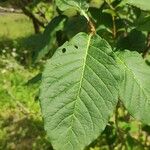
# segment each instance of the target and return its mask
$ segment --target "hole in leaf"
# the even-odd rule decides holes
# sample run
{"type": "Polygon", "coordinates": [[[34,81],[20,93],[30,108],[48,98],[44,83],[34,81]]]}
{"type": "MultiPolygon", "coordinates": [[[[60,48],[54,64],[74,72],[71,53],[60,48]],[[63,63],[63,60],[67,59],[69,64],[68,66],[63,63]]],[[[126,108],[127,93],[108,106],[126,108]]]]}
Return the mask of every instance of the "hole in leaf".
{"type": "Polygon", "coordinates": [[[78,49],[78,46],[77,45],[73,46],[77,49],[78,49]]]}
{"type": "Polygon", "coordinates": [[[63,48],[62,51],[64,54],[66,52],[66,48],[63,48]]]}

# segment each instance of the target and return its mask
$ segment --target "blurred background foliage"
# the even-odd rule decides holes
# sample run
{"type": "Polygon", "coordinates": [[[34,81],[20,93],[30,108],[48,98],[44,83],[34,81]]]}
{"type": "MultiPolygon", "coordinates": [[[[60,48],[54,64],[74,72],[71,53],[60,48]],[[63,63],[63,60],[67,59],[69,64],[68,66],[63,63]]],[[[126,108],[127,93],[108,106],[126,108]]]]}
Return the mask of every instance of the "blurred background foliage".
{"type": "MultiPolygon", "coordinates": [[[[40,110],[38,95],[42,69],[46,59],[50,58],[54,54],[57,47],[61,45],[79,32],[88,32],[89,30],[87,22],[84,17],[80,16],[75,10],[69,10],[62,12],[57,8],[53,0],[0,0],[0,150],[48,150],[52,148],[48,141],[44,130],[42,118],[40,110]]],[[[145,58],[148,65],[150,59],[149,55],[150,21],[150,12],[144,11],[138,8],[126,4],[124,0],[87,0],[90,4],[89,13],[98,34],[109,42],[115,51],[116,47],[122,50],[129,49],[140,52],[145,58]]],[[[150,149],[150,126],[146,126],[134,120],[126,111],[120,102],[117,109],[102,135],[87,148],[87,150],[139,150],[150,149]]]]}

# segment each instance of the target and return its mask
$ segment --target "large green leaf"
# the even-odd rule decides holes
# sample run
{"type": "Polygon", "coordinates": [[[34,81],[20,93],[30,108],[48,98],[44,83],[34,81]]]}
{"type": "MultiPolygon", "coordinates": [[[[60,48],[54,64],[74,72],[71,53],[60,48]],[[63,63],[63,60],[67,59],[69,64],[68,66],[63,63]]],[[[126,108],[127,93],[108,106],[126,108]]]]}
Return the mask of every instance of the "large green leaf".
{"type": "Polygon", "coordinates": [[[53,57],[48,61],[43,74],[42,81],[40,98],[42,110],[43,115],[45,123],[45,128],[47,132],[52,144],[56,150],[81,150],[100,135],[100,134],[104,129],[109,119],[112,114],[117,102],[118,98],[118,81],[120,78],[120,73],[118,68],[116,64],[116,60],[108,43],[97,35],[88,35],[85,33],[79,33],[69,42],[67,42],[57,50],[53,57]]]}
{"type": "Polygon", "coordinates": [[[123,102],[125,106],[132,116],[142,121],[147,124],[150,124],[150,68],[145,62],[139,53],[135,52],[124,51],[117,54],[120,59],[120,66],[124,75],[124,79],[121,85],[120,86],[120,98],[123,102]]]}
{"type": "Polygon", "coordinates": [[[49,54],[50,58],[54,53],[56,49],[56,35],[57,31],[62,30],[64,26],[65,18],[64,16],[57,16],[59,17],[55,17],[47,26],[41,38],[41,46],[39,48],[35,53],[33,58],[34,62],[38,61],[42,58],[47,54],[50,52],[50,56],[49,54]]]}
{"type": "Polygon", "coordinates": [[[85,1],[87,0],[55,0],[56,2],[57,7],[62,11],[66,11],[72,9],[70,10],[75,10],[79,12],[85,16],[87,19],[87,16],[85,12],[87,11],[89,6],[87,2],[85,1]]]}
{"type": "Polygon", "coordinates": [[[126,2],[129,4],[130,4],[139,8],[143,10],[145,10],[150,11],[150,1],[148,0],[123,0],[126,2]]]}

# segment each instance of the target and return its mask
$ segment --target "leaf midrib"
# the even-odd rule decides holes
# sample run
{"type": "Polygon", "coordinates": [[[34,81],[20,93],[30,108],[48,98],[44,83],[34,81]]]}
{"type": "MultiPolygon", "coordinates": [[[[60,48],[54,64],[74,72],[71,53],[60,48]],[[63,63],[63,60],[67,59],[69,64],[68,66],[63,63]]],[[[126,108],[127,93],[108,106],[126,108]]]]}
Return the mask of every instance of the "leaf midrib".
{"type": "MultiPolygon", "coordinates": [[[[85,58],[83,60],[83,64],[82,69],[83,67],[81,77],[79,84],[79,87],[76,98],[75,97],[75,102],[73,112],[71,116],[72,116],[72,118],[70,126],[68,129],[68,134],[71,129],[72,131],[72,126],[74,122],[74,118],[75,114],[76,106],[78,99],[79,96],[81,91],[83,79],[84,79],[84,75],[86,63],[88,52],[88,50],[89,48],[92,35],[91,33],[88,38],[86,51],[85,56],[85,58]]],[[[69,137],[70,136],[66,137],[69,138],[69,137]]]]}

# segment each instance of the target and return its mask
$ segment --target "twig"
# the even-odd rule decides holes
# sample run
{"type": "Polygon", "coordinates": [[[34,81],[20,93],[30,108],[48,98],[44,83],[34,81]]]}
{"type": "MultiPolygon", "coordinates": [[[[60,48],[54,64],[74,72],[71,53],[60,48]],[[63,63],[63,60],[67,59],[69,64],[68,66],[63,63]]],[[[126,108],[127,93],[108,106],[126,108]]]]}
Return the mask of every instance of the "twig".
{"type": "Polygon", "coordinates": [[[112,32],[113,34],[113,38],[115,39],[117,34],[115,33],[117,33],[116,30],[116,29],[115,16],[112,16],[113,28],[112,32]]]}
{"type": "Polygon", "coordinates": [[[27,9],[23,6],[20,6],[25,15],[26,15],[33,20],[35,20],[41,27],[45,28],[45,26],[43,22],[37,19],[34,15],[35,14],[33,14],[27,9]]]}
{"type": "Polygon", "coordinates": [[[96,31],[95,27],[93,23],[89,18],[88,24],[89,28],[89,32],[93,34],[97,33],[96,32],[96,31]]]}
{"type": "Polygon", "coordinates": [[[147,45],[144,51],[143,52],[142,57],[145,58],[146,58],[147,54],[148,55],[150,48],[150,32],[148,32],[147,37],[147,44],[145,45],[147,45]]]}
{"type": "MultiPolygon", "coordinates": [[[[118,149],[122,149],[124,145],[125,147],[126,145],[124,137],[124,131],[120,129],[122,128],[119,128],[118,118],[119,120],[118,116],[119,118],[119,114],[118,110],[120,106],[120,101],[119,101],[116,107],[115,116],[115,124],[117,132],[118,140],[120,144],[120,148],[118,149]]],[[[116,143],[115,147],[117,145],[116,143]]],[[[120,100],[120,99],[119,98],[119,100],[120,100]]]]}
{"type": "Polygon", "coordinates": [[[147,132],[146,134],[144,144],[146,146],[147,146],[148,136],[147,132]]]}
{"type": "Polygon", "coordinates": [[[17,101],[16,102],[17,106],[21,108],[21,111],[24,113],[22,114],[29,115],[30,113],[30,112],[21,102],[17,101]]]}
{"type": "MultiPolygon", "coordinates": [[[[111,15],[112,17],[112,22],[113,26],[112,30],[113,38],[115,39],[117,34],[116,23],[115,21],[116,17],[117,16],[111,15]]],[[[105,1],[107,0],[104,1],[107,3],[111,10],[115,11],[115,8],[111,5],[111,1],[109,0],[105,1]]]]}

